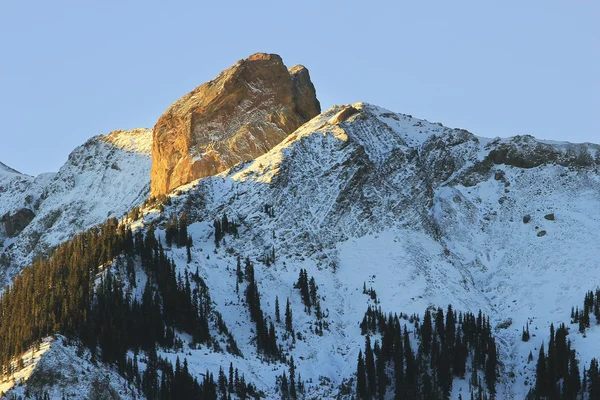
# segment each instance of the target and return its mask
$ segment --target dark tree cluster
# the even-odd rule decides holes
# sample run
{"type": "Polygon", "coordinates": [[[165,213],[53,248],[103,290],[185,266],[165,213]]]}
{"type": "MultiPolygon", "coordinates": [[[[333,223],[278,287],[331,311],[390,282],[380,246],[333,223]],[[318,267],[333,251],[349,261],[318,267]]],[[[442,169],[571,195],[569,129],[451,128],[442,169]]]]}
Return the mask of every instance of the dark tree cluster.
{"type": "Polygon", "coordinates": [[[600,325],[600,288],[594,293],[593,291],[589,291],[585,296],[582,309],[576,308],[572,308],[571,313],[571,322],[579,324],[579,330],[581,333],[585,333],[585,330],[590,327],[590,314],[593,313],[596,319],[596,323],[600,325]]]}
{"type": "Polygon", "coordinates": [[[305,386],[299,374],[296,378],[296,369],[293,356],[288,363],[289,367],[288,374],[284,373],[276,378],[278,388],[281,394],[281,400],[287,400],[300,398],[304,398],[305,390],[305,386]]]}
{"type": "Polygon", "coordinates": [[[411,318],[414,327],[413,340],[417,339],[418,347],[413,346],[406,324],[402,328],[398,314],[385,316],[380,309],[369,308],[361,326],[363,332],[366,336],[364,349],[360,351],[358,359],[356,388],[358,399],[384,399],[388,391],[395,393],[396,398],[417,399],[449,399],[454,377],[464,378],[467,371],[467,362],[471,359],[471,394],[476,398],[494,397],[498,371],[497,349],[492,333],[489,320],[481,312],[476,316],[470,313],[455,313],[450,305],[445,315],[441,307],[434,311],[427,309],[421,323],[415,318],[411,318]],[[381,341],[371,342],[371,334],[381,334],[381,341]],[[480,373],[484,376],[485,383],[481,382],[480,373]]]}
{"type": "Polygon", "coordinates": [[[258,261],[263,262],[267,267],[275,263],[276,259],[275,247],[273,246],[270,250],[266,251],[266,253],[262,257],[258,259],[258,261]]]}
{"type": "Polygon", "coordinates": [[[313,276],[309,278],[306,269],[300,269],[298,281],[294,284],[294,288],[299,289],[301,295],[302,303],[304,304],[306,313],[311,313],[311,309],[314,308],[316,318],[320,321],[323,317],[317,285],[313,276]]]}
{"type": "Polygon", "coordinates": [[[268,322],[261,308],[260,299],[260,295],[254,274],[254,266],[248,257],[245,261],[245,268],[244,277],[248,282],[245,292],[246,303],[249,309],[251,321],[256,324],[256,341],[258,349],[268,356],[276,359],[280,358],[281,353],[277,343],[277,337],[273,321],[268,322]]]}
{"type": "Polygon", "coordinates": [[[158,356],[155,351],[149,351],[145,370],[141,375],[138,368],[137,356],[130,364],[127,375],[138,391],[143,393],[149,400],[170,399],[200,399],[213,400],[228,399],[236,395],[239,399],[260,398],[261,394],[257,392],[252,384],[247,384],[244,375],[240,376],[237,368],[233,369],[233,364],[230,364],[228,376],[221,367],[216,381],[213,374],[207,370],[200,382],[189,373],[187,358],[182,362],[177,358],[174,369],[171,362],[158,356]]]}
{"type": "Polygon", "coordinates": [[[188,246],[188,243],[192,240],[189,236],[187,231],[188,223],[187,215],[184,211],[179,217],[175,214],[167,220],[165,230],[165,237],[167,246],[170,247],[174,244],[178,247],[188,246]]]}
{"type": "Polygon", "coordinates": [[[367,294],[373,301],[377,302],[377,294],[375,290],[371,287],[368,289],[367,290],[366,283],[365,281],[363,284],[363,294],[367,294]]]}
{"type": "MultiPolygon", "coordinates": [[[[89,230],[58,246],[50,257],[39,259],[17,276],[11,287],[7,286],[0,300],[0,362],[4,373],[11,373],[10,360],[47,336],[60,333],[87,346],[94,358],[115,365],[122,374],[133,381],[136,362],[127,356],[128,350],[142,350],[152,356],[157,345],[167,348],[179,348],[182,344],[175,334],[175,328],[191,335],[195,343],[211,343],[209,320],[214,319],[207,287],[198,273],[176,273],[175,263],[168,258],[150,225],[144,235],[140,229],[133,234],[130,229],[118,224],[117,219],[111,219],[104,224],[89,230]],[[131,296],[131,288],[135,286],[135,264],[140,264],[149,278],[140,299],[131,296]]],[[[172,372],[173,381],[157,384],[151,368],[141,378],[140,384],[147,382],[141,389],[150,399],[173,390],[171,382],[187,381],[180,388],[188,393],[205,393],[211,385],[210,379],[196,384],[183,372],[172,372]]],[[[212,398],[208,395],[179,397],[179,393],[168,398],[212,398]]],[[[230,335],[228,349],[240,353],[230,335]]],[[[221,320],[219,330],[227,334],[226,326],[221,320]]],[[[164,369],[161,379],[169,379],[170,373],[164,369]]]]}
{"type": "Polygon", "coordinates": [[[590,365],[588,370],[584,370],[582,386],[582,391],[588,394],[590,399],[600,399],[600,376],[599,365],[598,360],[595,358],[590,361],[590,365]]]}
{"type": "Polygon", "coordinates": [[[117,219],[111,219],[104,224],[76,236],[70,241],[58,246],[50,258],[41,258],[25,269],[15,279],[12,286],[7,286],[0,300],[0,360],[4,368],[8,367],[9,360],[46,336],[59,332],[69,336],[77,336],[90,340],[96,327],[92,317],[95,292],[95,280],[101,265],[106,265],[122,252],[130,252],[134,249],[132,231],[119,227],[117,219]]]}
{"type": "Polygon", "coordinates": [[[238,230],[239,224],[232,220],[230,221],[226,213],[221,219],[217,218],[213,221],[214,233],[214,239],[216,247],[219,247],[221,241],[225,236],[226,234],[230,234],[234,236],[234,237],[238,237],[238,230]]]}
{"type": "MultiPolygon", "coordinates": [[[[536,379],[534,389],[529,393],[529,398],[536,399],[577,399],[582,389],[580,373],[575,351],[571,349],[571,341],[567,339],[568,331],[563,323],[555,332],[553,323],[550,328],[550,335],[547,347],[548,351],[546,353],[544,343],[540,348],[536,368],[536,379]]],[[[600,389],[600,385],[596,388],[600,389]]],[[[597,397],[589,397],[592,399],[597,397]]]]}

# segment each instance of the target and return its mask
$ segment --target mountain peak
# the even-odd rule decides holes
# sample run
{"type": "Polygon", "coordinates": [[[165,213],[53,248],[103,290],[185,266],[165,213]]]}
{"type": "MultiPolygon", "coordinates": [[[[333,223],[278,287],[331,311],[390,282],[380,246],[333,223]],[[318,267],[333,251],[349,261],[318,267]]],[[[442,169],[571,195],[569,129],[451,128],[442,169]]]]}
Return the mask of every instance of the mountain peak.
{"type": "Polygon", "coordinates": [[[242,62],[245,61],[270,61],[274,60],[283,63],[282,59],[279,55],[275,54],[271,54],[267,53],[258,52],[251,55],[245,60],[241,60],[242,62]]]}
{"type": "Polygon", "coordinates": [[[154,128],[153,135],[152,195],[164,194],[179,186],[199,178],[213,175],[229,168],[241,161],[251,160],[267,152],[302,124],[320,113],[320,106],[307,69],[302,66],[296,66],[288,70],[280,56],[274,54],[256,53],[220,73],[215,79],[202,85],[175,102],[159,119],[154,128]]]}

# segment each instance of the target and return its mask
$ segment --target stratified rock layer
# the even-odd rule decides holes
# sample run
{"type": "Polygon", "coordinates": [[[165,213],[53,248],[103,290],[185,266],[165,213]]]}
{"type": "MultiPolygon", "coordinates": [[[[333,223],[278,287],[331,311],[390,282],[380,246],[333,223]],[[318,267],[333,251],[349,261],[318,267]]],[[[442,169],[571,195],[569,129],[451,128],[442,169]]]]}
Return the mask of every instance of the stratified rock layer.
{"type": "Polygon", "coordinates": [[[151,192],[154,196],[167,193],[180,186],[196,179],[217,174],[240,162],[253,159],[267,152],[302,124],[320,113],[320,105],[307,69],[302,66],[295,66],[288,70],[279,55],[257,53],[222,72],[213,80],[202,85],[177,101],[160,117],[154,128],[152,153],[151,192]]]}

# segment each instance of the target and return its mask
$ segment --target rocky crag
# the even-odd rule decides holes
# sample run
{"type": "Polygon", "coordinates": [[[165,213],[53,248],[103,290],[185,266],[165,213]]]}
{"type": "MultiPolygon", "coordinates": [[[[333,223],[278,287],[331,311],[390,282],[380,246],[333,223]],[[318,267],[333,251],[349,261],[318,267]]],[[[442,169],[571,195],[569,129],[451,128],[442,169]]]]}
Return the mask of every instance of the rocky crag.
{"type": "Polygon", "coordinates": [[[153,138],[151,182],[151,192],[153,196],[169,193],[175,188],[199,178],[215,175],[243,161],[254,159],[270,150],[301,125],[320,113],[320,105],[307,69],[300,65],[287,69],[279,55],[258,53],[236,63],[212,80],[200,86],[174,103],[159,119],[154,127],[153,138]]]}

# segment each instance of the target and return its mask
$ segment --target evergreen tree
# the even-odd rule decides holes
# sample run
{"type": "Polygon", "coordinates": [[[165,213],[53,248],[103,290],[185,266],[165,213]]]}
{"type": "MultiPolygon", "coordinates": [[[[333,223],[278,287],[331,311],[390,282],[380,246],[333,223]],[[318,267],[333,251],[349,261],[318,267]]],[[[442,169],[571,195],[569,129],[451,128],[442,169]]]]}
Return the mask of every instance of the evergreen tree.
{"type": "Polygon", "coordinates": [[[281,391],[282,395],[281,398],[284,399],[288,399],[290,396],[289,390],[289,386],[287,378],[285,371],[284,371],[282,376],[281,383],[281,391]]]}
{"type": "Polygon", "coordinates": [[[280,323],[280,310],[278,296],[276,296],[275,305],[275,310],[276,322],[279,323],[280,323]]]}
{"type": "Polygon", "coordinates": [[[191,248],[193,244],[193,241],[191,236],[188,236],[188,238],[186,242],[186,247],[187,261],[188,265],[192,261],[191,248]]]}
{"type": "Polygon", "coordinates": [[[370,337],[368,334],[365,339],[365,366],[367,378],[367,396],[371,396],[376,393],[376,372],[373,351],[371,347],[371,342],[370,337]]]}
{"type": "Polygon", "coordinates": [[[363,359],[362,351],[363,350],[359,351],[357,369],[357,394],[359,399],[368,399],[367,383],[365,366],[363,359]]]}
{"type": "Polygon", "coordinates": [[[241,263],[241,259],[239,255],[237,257],[236,274],[238,283],[242,283],[243,281],[244,275],[242,272],[241,263]]]}
{"type": "Polygon", "coordinates": [[[292,311],[289,298],[287,298],[285,315],[285,319],[286,331],[293,334],[292,315],[292,311]]]}
{"type": "Polygon", "coordinates": [[[495,394],[495,390],[497,378],[497,352],[495,343],[492,340],[489,345],[488,354],[485,371],[485,378],[488,390],[492,396],[495,394]]]}
{"type": "Polygon", "coordinates": [[[536,383],[535,390],[538,396],[543,397],[548,396],[550,391],[549,388],[549,379],[547,370],[546,359],[544,349],[544,344],[542,343],[538,356],[538,360],[536,368],[536,383]]]}

